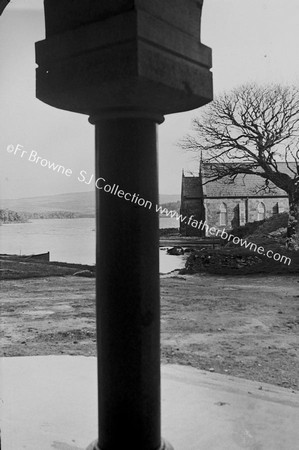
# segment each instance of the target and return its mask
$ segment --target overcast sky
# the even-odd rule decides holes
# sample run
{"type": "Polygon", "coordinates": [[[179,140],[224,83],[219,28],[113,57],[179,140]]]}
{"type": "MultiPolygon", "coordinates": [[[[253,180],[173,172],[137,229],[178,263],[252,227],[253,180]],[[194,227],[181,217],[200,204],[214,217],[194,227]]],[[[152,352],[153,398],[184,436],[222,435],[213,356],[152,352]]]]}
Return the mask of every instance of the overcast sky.
{"type": "MultiPolygon", "coordinates": [[[[50,107],[35,99],[35,65],[34,42],[44,39],[44,24],[41,0],[14,0],[5,10],[0,19],[0,161],[0,178],[1,198],[18,198],[90,190],[92,186],[87,186],[77,181],[77,176],[67,177],[32,163],[25,158],[7,152],[7,146],[19,144],[28,152],[35,150],[38,155],[50,161],[72,169],[74,175],[84,170],[91,175],[94,171],[94,127],[89,124],[86,116],[66,112],[50,107]]],[[[216,95],[224,90],[229,90],[247,81],[268,82],[276,82],[299,85],[299,26],[299,0],[205,0],[203,9],[201,38],[203,43],[211,47],[213,52],[214,91],[216,95]]],[[[198,114],[200,110],[167,116],[165,122],[159,126],[159,162],[160,194],[180,193],[181,170],[195,167],[190,154],[183,153],[176,145],[177,141],[189,131],[192,117],[198,114]]]]}

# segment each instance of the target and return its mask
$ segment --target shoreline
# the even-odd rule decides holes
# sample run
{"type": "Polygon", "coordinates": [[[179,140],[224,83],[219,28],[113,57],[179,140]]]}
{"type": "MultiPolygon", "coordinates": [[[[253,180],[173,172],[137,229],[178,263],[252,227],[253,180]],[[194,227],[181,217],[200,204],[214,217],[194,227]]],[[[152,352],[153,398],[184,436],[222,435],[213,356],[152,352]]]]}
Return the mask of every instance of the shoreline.
{"type": "MultiPolygon", "coordinates": [[[[85,272],[85,276],[90,277],[95,277],[95,265],[80,264],[55,261],[48,261],[40,259],[30,259],[30,255],[16,255],[0,254],[0,280],[12,280],[34,278],[39,278],[61,276],[72,276],[79,272],[85,272]]],[[[83,274],[78,276],[84,276],[83,274]]]]}
{"type": "MultiPolygon", "coordinates": [[[[94,278],[95,276],[96,265],[85,264],[54,261],[49,261],[36,258],[36,255],[22,255],[0,254],[0,280],[12,280],[49,277],[62,276],[73,276],[73,275],[90,278],[94,278]]],[[[178,266],[166,272],[159,272],[160,277],[169,275],[175,272],[182,270],[178,262],[178,266]]],[[[168,255],[173,258],[178,256],[168,255]]]]}

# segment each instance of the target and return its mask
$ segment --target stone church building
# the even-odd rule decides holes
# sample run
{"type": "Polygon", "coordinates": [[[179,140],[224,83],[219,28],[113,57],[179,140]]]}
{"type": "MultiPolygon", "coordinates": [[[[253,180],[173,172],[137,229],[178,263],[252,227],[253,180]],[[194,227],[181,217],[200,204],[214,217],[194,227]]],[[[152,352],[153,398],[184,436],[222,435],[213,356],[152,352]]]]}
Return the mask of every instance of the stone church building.
{"type": "MultiPolygon", "coordinates": [[[[289,206],[286,192],[269,183],[270,191],[266,193],[262,188],[264,181],[262,178],[256,175],[237,175],[233,182],[227,177],[220,180],[207,182],[210,164],[206,163],[201,163],[198,176],[186,176],[182,173],[181,198],[181,215],[189,218],[192,215],[198,222],[203,221],[210,227],[229,230],[236,227],[244,225],[248,222],[252,222],[262,220],[281,212],[288,211],[289,206]]],[[[180,221],[180,234],[187,236],[206,236],[205,229],[201,230],[188,224],[188,220],[180,221]]],[[[285,163],[278,163],[279,171],[288,173],[288,169],[285,163]]]]}

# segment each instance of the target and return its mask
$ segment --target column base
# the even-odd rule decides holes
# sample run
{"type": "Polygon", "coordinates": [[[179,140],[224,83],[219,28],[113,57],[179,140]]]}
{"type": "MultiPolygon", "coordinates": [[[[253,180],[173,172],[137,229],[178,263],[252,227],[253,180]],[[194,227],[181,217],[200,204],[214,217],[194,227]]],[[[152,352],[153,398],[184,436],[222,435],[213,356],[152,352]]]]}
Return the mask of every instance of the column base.
{"type": "MultiPolygon", "coordinates": [[[[166,441],[167,440],[162,439],[161,445],[159,449],[156,450],[174,450],[171,444],[166,441]]],[[[89,445],[86,450],[101,450],[99,446],[98,445],[98,441],[95,441],[89,445]]],[[[142,450],[141,448],[140,450],[142,450]]]]}

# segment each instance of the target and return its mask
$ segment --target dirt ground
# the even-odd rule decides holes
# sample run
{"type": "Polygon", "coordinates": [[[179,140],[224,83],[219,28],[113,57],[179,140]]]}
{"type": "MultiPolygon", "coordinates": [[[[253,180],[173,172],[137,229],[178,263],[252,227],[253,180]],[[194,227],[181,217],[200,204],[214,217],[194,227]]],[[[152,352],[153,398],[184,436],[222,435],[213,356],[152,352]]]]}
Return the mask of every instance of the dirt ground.
{"type": "MultiPolygon", "coordinates": [[[[298,335],[299,325],[298,307],[299,303],[299,276],[250,276],[244,277],[205,275],[161,277],[161,290],[162,362],[183,364],[218,373],[224,373],[256,381],[260,383],[267,382],[295,390],[299,388],[299,339],[298,335]]],[[[96,355],[95,316],[95,279],[68,276],[17,280],[5,280],[1,282],[1,328],[2,356],[51,355],[56,354],[85,355],[96,355]]]]}

